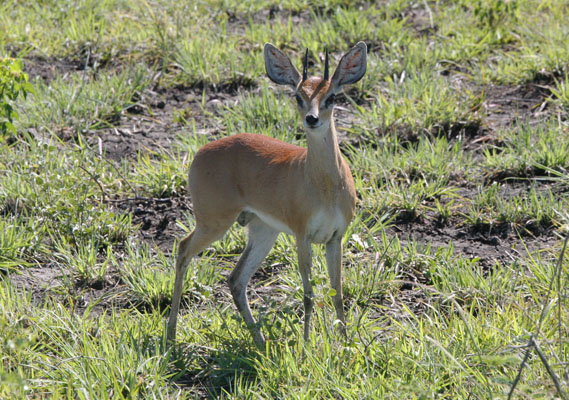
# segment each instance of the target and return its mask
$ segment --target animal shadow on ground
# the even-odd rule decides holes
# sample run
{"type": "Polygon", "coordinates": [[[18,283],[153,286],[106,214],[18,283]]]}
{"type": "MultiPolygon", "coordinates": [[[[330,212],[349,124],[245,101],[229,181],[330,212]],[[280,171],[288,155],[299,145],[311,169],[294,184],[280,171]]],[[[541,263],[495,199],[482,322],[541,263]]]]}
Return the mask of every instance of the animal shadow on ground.
{"type": "Polygon", "coordinates": [[[190,392],[198,398],[219,398],[223,392],[234,392],[238,386],[244,383],[254,381],[257,375],[255,367],[261,356],[254,348],[252,342],[246,345],[242,339],[230,339],[219,346],[215,349],[181,343],[173,344],[169,351],[169,372],[171,376],[170,380],[177,385],[190,392]]]}

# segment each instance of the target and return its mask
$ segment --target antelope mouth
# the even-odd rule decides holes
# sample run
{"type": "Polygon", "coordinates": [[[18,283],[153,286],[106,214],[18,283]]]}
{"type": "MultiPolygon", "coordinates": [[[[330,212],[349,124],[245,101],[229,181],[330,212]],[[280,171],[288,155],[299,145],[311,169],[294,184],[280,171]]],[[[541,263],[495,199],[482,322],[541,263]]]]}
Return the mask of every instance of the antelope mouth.
{"type": "Polygon", "coordinates": [[[304,124],[305,127],[310,130],[314,130],[318,129],[322,127],[323,123],[321,122],[320,121],[314,124],[311,124],[305,121],[304,124]]]}

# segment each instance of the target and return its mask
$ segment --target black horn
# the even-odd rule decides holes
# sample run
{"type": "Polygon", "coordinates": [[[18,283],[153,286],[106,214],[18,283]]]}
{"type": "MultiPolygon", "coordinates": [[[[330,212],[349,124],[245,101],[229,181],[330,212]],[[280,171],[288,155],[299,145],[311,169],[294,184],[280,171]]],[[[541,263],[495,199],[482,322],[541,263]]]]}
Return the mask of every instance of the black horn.
{"type": "Polygon", "coordinates": [[[307,80],[308,62],[308,49],[307,47],[305,54],[303,62],[303,81],[307,80]]]}
{"type": "Polygon", "coordinates": [[[325,61],[324,80],[326,80],[326,82],[329,78],[329,59],[328,50],[326,47],[325,52],[325,61]]]}

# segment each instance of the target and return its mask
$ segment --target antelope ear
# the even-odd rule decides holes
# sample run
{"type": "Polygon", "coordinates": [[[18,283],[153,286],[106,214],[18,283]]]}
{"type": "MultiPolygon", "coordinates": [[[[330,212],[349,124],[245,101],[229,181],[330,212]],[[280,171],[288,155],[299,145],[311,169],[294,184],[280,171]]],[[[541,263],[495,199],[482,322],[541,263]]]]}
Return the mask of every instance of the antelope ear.
{"type": "Polygon", "coordinates": [[[332,87],[336,90],[340,89],[341,86],[355,83],[363,77],[366,71],[367,63],[367,45],[362,41],[359,42],[343,56],[331,80],[332,87]]]}
{"type": "Polygon", "coordinates": [[[273,45],[270,43],[266,43],[264,47],[264,55],[266,71],[269,78],[274,82],[281,85],[287,85],[292,86],[295,90],[300,80],[300,75],[296,68],[293,65],[288,57],[273,45]]]}

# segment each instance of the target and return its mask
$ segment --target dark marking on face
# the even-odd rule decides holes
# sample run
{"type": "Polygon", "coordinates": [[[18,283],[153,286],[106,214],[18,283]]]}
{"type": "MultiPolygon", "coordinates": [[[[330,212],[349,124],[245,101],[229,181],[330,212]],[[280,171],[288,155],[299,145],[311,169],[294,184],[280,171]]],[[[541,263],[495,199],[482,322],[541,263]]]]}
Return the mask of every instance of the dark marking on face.
{"type": "Polygon", "coordinates": [[[307,98],[311,100],[324,94],[328,93],[330,86],[330,82],[318,77],[311,77],[301,83],[298,89],[298,93],[307,98]]]}

